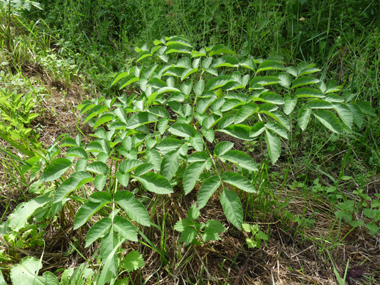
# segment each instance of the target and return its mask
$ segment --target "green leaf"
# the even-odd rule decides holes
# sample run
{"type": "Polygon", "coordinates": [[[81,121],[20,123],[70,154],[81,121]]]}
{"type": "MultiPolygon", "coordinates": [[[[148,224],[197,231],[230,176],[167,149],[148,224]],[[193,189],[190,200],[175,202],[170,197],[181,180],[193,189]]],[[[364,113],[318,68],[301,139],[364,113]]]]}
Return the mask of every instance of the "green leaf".
{"type": "Polygon", "coordinates": [[[197,103],[196,110],[198,113],[202,115],[209,106],[215,101],[216,97],[209,97],[211,98],[206,98],[201,100],[197,103]]]}
{"type": "Polygon", "coordinates": [[[256,73],[263,72],[261,71],[274,70],[284,70],[285,68],[283,64],[277,61],[267,60],[265,60],[260,64],[256,73]]]}
{"type": "Polygon", "coordinates": [[[339,134],[343,132],[342,126],[340,122],[336,116],[330,111],[324,110],[315,110],[317,111],[313,111],[314,116],[327,128],[333,132],[337,133],[339,134]]]}
{"type": "Polygon", "coordinates": [[[214,55],[218,55],[227,54],[235,55],[236,57],[236,53],[227,47],[223,45],[215,45],[211,50],[209,54],[209,58],[210,57],[214,55]]]}
{"type": "Polygon", "coordinates": [[[220,178],[216,176],[212,176],[206,180],[205,181],[200,188],[198,194],[198,199],[197,197],[198,203],[198,208],[201,209],[205,206],[210,198],[219,187],[221,184],[220,178]]]}
{"type": "Polygon", "coordinates": [[[297,89],[294,95],[298,98],[324,98],[325,96],[322,92],[316,89],[305,87],[306,88],[301,88],[297,89]]]}
{"type": "Polygon", "coordinates": [[[59,186],[56,191],[54,197],[54,202],[52,203],[57,203],[63,200],[68,194],[76,189],[82,185],[83,185],[95,179],[88,173],[83,171],[78,171],[74,173],[59,186]]]}
{"type": "Polygon", "coordinates": [[[265,138],[267,145],[269,156],[271,158],[272,164],[275,164],[280,156],[281,150],[281,143],[278,137],[273,135],[268,131],[266,129],[265,134],[265,138]]]}
{"type": "Polygon", "coordinates": [[[183,232],[185,229],[190,227],[194,225],[194,222],[188,219],[184,219],[180,220],[175,224],[173,228],[175,228],[173,229],[179,232],[183,232]]]}
{"type": "Polygon", "coordinates": [[[140,165],[135,169],[134,174],[134,175],[139,176],[143,175],[143,174],[147,173],[153,169],[154,169],[154,165],[149,163],[145,163],[140,165]]]}
{"type": "Polygon", "coordinates": [[[197,234],[197,233],[196,229],[190,227],[186,227],[184,231],[181,234],[179,240],[179,242],[184,242],[186,246],[188,244],[189,244],[196,238],[197,234]]]}
{"type": "Polygon", "coordinates": [[[154,169],[157,171],[159,171],[161,168],[161,157],[158,151],[154,149],[152,149],[147,153],[148,162],[154,165],[154,169]]]}
{"type": "MultiPolygon", "coordinates": [[[[77,212],[74,221],[74,230],[78,229],[80,227],[85,224],[88,220],[93,215],[104,206],[107,204],[112,202],[112,200],[108,200],[108,199],[101,202],[88,202],[82,205],[77,212]]],[[[99,193],[103,193],[101,192],[96,192],[99,193]]]]}
{"type": "Polygon", "coordinates": [[[278,77],[274,76],[256,76],[250,81],[249,86],[250,89],[262,89],[262,86],[270,85],[279,83],[280,81],[280,79],[278,77]]]}
{"type": "Polygon", "coordinates": [[[224,172],[221,177],[221,178],[223,181],[224,182],[234,186],[240,189],[249,193],[257,193],[257,192],[251,182],[246,178],[245,177],[233,172],[224,172]]]}
{"type": "Polygon", "coordinates": [[[369,102],[356,102],[356,106],[358,106],[362,112],[362,113],[374,116],[376,116],[376,112],[375,111],[371,106],[369,102]]]}
{"type": "Polygon", "coordinates": [[[102,145],[98,142],[94,141],[90,143],[89,143],[86,149],[87,152],[102,152],[104,151],[102,145]]]}
{"type": "Polygon", "coordinates": [[[169,46],[168,47],[166,52],[165,53],[165,54],[176,53],[182,53],[191,54],[191,49],[187,46],[177,43],[176,44],[172,44],[169,46]]]}
{"type": "Polygon", "coordinates": [[[243,59],[239,59],[239,65],[246,68],[251,69],[253,72],[255,69],[255,64],[252,58],[241,58],[243,59]]]}
{"type": "Polygon", "coordinates": [[[150,227],[150,217],[146,209],[140,201],[136,199],[132,193],[131,192],[122,190],[115,193],[114,197],[114,201],[121,207],[122,207],[127,215],[133,220],[144,226],[150,227]]]}
{"type": "Polygon", "coordinates": [[[343,123],[351,129],[354,121],[354,117],[352,112],[349,107],[345,104],[339,103],[331,103],[338,114],[343,123]]]}
{"type": "Polygon", "coordinates": [[[219,221],[214,220],[210,219],[212,220],[208,220],[205,225],[204,232],[202,235],[202,237],[203,241],[208,242],[208,241],[221,240],[220,236],[219,235],[227,230],[219,221]]]}
{"type": "Polygon", "coordinates": [[[199,210],[196,206],[195,204],[192,204],[188,211],[187,216],[189,220],[194,220],[198,219],[200,215],[200,211],[199,210]]]}
{"type": "Polygon", "coordinates": [[[57,158],[52,161],[45,169],[43,173],[40,178],[40,181],[44,181],[47,182],[56,180],[64,174],[68,168],[72,165],[71,161],[65,158],[57,158]]]}
{"type": "Polygon", "coordinates": [[[268,122],[265,126],[267,129],[272,131],[276,133],[285,139],[289,139],[288,138],[287,130],[285,128],[278,124],[272,122],[268,122]]]}
{"type": "Polygon", "coordinates": [[[212,78],[208,81],[205,88],[210,91],[223,87],[223,86],[232,81],[233,81],[231,77],[232,76],[220,76],[212,78]]]}
{"type": "Polygon", "coordinates": [[[157,127],[159,132],[161,133],[159,134],[164,134],[168,125],[169,121],[168,119],[164,118],[160,120],[159,119],[158,125],[157,127]]]}
{"type": "Polygon", "coordinates": [[[300,109],[298,117],[298,123],[302,131],[304,131],[306,128],[310,120],[311,110],[307,105],[305,105],[300,109]]]}
{"type": "Polygon", "coordinates": [[[291,89],[295,89],[294,88],[306,85],[318,83],[319,81],[319,80],[313,77],[300,77],[293,81],[293,83],[291,89]]]}
{"type": "Polygon", "coordinates": [[[314,109],[329,109],[333,108],[332,104],[330,102],[322,100],[313,100],[308,103],[309,108],[314,109]]]}
{"type": "Polygon", "coordinates": [[[137,251],[135,251],[133,250],[126,255],[122,263],[124,269],[128,271],[126,272],[131,272],[145,266],[145,263],[141,254],[137,251]]]}
{"type": "Polygon", "coordinates": [[[243,219],[243,211],[242,207],[241,202],[238,196],[235,192],[224,189],[220,197],[220,201],[222,205],[223,209],[224,212],[227,218],[234,226],[240,230],[242,225],[243,219]]]}
{"type": "Polygon", "coordinates": [[[189,68],[184,71],[183,72],[181,75],[181,81],[182,81],[192,74],[198,71],[198,68],[189,68]]]}
{"type": "Polygon", "coordinates": [[[225,141],[220,143],[215,147],[214,152],[215,156],[220,156],[224,154],[230,150],[234,145],[232,142],[225,141]]]}
{"type": "Polygon", "coordinates": [[[258,171],[256,164],[251,157],[247,154],[241,151],[235,150],[230,150],[223,154],[224,155],[218,156],[222,159],[224,159],[229,161],[242,167],[252,171],[258,171]]]}
{"type": "Polygon", "coordinates": [[[169,128],[169,132],[173,134],[174,135],[187,138],[188,137],[194,137],[196,134],[197,133],[194,128],[187,124],[183,123],[175,123],[169,128]]]}
{"type": "Polygon", "coordinates": [[[212,143],[214,141],[215,137],[215,133],[213,129],[208,129],[208,130],[204,128],[202,128],[202,132],[204,136],[208,141],[212,143]]]}
{"type": "Polygon", "coordinates": [[[142,176],[138,177],[133,177],[137,180],[143,184],[143,185],[148,191],[159,194],[168,194],[173,193],[173,190],[168,180],[164,177],[155,173],[151,172],[147,173],[142,176]]]}
{"type": "Polygon", "coordinates": [[[108,112],[108,108],[106,106],[102,105],[97,105],[94,107],[89,111],[88,112],[85,119],[84,118],[84,123],[87,123],[88,121],[101,113],[106,112],[108,112]]]}
{"type": "Polygon", "coordinates": [[[133,159],[127,159],[129,160],[124,160],[119,166],[119,171],[124,174],[133,170],[143,163],[142,161],[133,159]]]}
{"type": "Polygon", "coordinates": [[[103,218],[92,226],[90,230],[88,232],[86,238],[86,240],[85,249],[98,239],[103,236],[107,233],[112,224],[112,220],[109,218],[103,218]]]}
{"type": "Polygon", "coordinates": [[[94,184],[97,190],[102,191],[106,183],[107,178],[108,177],[102,174],[95,176],[94,184]]]}
{"type": "Polygon", "coordinates": [[[128,76],[121,81],[121,85],[119,89],[120,90],[121,90],[126,87],[135,82],[139,81],[139,78],[134,76],[135,75],[130,75],[128,76]]]}
{"type": "Polygon", "coordinates": [[[285,114],[287,115],[291,114],[295,107],[297,103],[297,97],[292,98],[289,94],[285,94],[284,99],[285,102],[284,109],[283,109],[285,114]]]}
{"type": "Polygon", "coordinates": [[[183,142],[177,139],[169,138],[170,139],[165,139],[158,143],[159,144],[155,147],[158,148],[161,152],[165,152],[166,153],[179,148],[182,146],[183,142]]]}
{"type": "Polygon", "coordinates": [[[151,57],[152,55],[150,52],[146,51],[142,51],[139,55],[137,61],[135,62],[138,62],[144,59],[144,58],[151,57]]]}
{"type": "Polygon", "coordinates": [[[205,88],[205,81],[203,80],[199,80],[198,82],[194,84],[193,90],[194,92],[197,96],[201,96],[205,88]]]}
{"type": "Polygon", "coordinates": [[[87,171],[99,174],[107,175],[109,170],[108,166],[104,163],[99,161],[97,161],[88,165],[86,169],[87,171]]]}
{"type": "Polygon", "coordinates": [[[168,46],[170,46],[176,44],[182,45],[188,47],[192,47],[192,46],[188,41],[187,39],[182,36],[174,36],[169,38],[167,43],[165,44],[168,46]]]}
{"type": "Polygon", "coordinates": [[[227,134],[240,139],[245,140],[250,140],[249,134],[251,129],[249,126],[245,125],[238,124],[236,125],[230,125],[226,127],[223,129],[216,130],[227,134]]]}
{"type": "Polygon", "coordinates": [[[38,285],[59,285],[57,278],[50,272],[46,272],[41,276],[37,276],[38,272],[42,267],[42,263],[38,260],[33,257],[27,257],[22,260],[20,264],[13,266],[10,272],[10,276],[12,281],[12,284],[17,285],[29,284],[38,285]]]}
{"type": "Polygon", "coordinates": [[[353,119],[358,128],[361,128],[364,122],[364,118],[363,114],[361,110],[356,104],[348,103],[347,106],[351,111],[353,115],[353,119]]]}
{"type": "Polygon", "coordinates": [[[279,81],[280,79],[279,84],[282,86],[288,89],[290,88],[291,82],[291,78],[289,74],[287,73],[281,73],[278,75],[279,81]]]}
{"type": "Polygon", "coordinates": [[[137,242],[138,240],[138,238],[136,230],[133,224],[125,218],[120,216],[115,216],[114,218],[113,225],[116,231],[125,238],[129,240],[137,242]]]}
{"type": "Polygon", "coordinates": [[[212,66],[213,68],[226,67],[238,67],[238,61],[236,58],[229,56],[224,56],[217,59],[212,66]]]}
{"type": "Polygon", "coordinates": [[[106,114],[108,113],[101,115],[101,117],[99,117],[99,118],[95,123],[93,127],[93,129],[95,129],[99,127],[101,125],[112,120],[114,117],[114,115],[110,114],[106,114]]]}
{"type": "Polygon", "coordinates": [[[178,169],[179,165],[179,149],[168,152],[164,156],[161,165],[161,174],[169,180],[173,179],[172,178],[176,173],[178,169]]]}
{"type": "Polygon", "coordinates": [[[194,163],[189,165],[186,170],[184,174],[184,178],[183,182],[185,195],[186,195],[192,191],[200,175],[204,169],[206,165],[206,162],[196,162],[194,163]]]}
{"type": "Polygon", "coordinates": [[[45,193],[45,195],[37,197],[32,199],[27,202],[24,202],[17,205],[17,206],[9,216],[8,219],[8,225],[12,230],[16,232],[18,231],[26,225],[29,218],[38,209],[44,206],[44,205],[52,200],[52,198],[48,196],[45,193]]]}
{"type": "Polygon", "coordinates": [[[123,174],[123,173],[119,171],[118,170],[115,174],[118,181],[122,186],[127,187],[129,183],[129,177],[130,177],[129,173],[127,173],[123,174]]]}
{"type": "Polygon", "coordinates": [[[236,114],[234,118],[234,123],[237,124],[238,124],[244,121],[253,114],[257,112],[259,109],[259,107],[254,103],[246,103],[246,104],[242,106],[242,107],[236,114]]]}
{"type": "Polygon", "coordinates": [[[266,101],[267,102],[272,103],[278,105],[283,105],[285,103],[283,98],[278,94],[274,92],[267,91],[260,94],[260,98],[266,101]]]}
{"type": "Polygon", "coordinates": [[[122,79],[129,75],[129,73],[127,72],[123,72],[118,74],[117,74],[114,79],[111,85],[112,86],[122,79]]]}
{"type": "Polygon", "coordinates": [[[77,143],[73,138],[69,137],[65,137],[61,142],[60,146],[61,148],[64,147],[77,147],[78,145],[77,143]]]}
{"type": "Polygon", "coordinates": [[[118,260],[116,252],[120,247],[124,240],[118,241],[117,235],[115,231],[110,231],[108,235],[102,240],[101,251],[101,255],[104,266],[101,273],[99,278],[97,280],[97,285],[104,285],[109,282],[116,277],[117,273],[118,264],[118,260]]]}
{"type": "Polygon", "coordinates": [[[194,137],[190,138],[190,142],[191,146],[193,146],[196,151],[202,151],[203,149],[203,138],[201,134],[200,133],[196,133],[196,135],[194,137]]]}

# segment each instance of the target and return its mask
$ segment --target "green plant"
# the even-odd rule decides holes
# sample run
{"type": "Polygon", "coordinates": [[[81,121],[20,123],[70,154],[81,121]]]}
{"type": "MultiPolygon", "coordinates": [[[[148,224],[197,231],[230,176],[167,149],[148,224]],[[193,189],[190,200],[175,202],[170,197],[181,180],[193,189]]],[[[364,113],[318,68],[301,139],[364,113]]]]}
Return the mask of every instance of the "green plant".
{"type": "MultiPolygon", "coordinates": [[[[32,192],[41,195],[19,206],[8,219],[9,231],[19,230],[34,213],[36,223],[53,218],[63,207],[71,208],[71,200],[83,204],[77,212],[70,210],[76,230],[89,223],[91,227],[86,236],[86,247],[100,238],[103,268],[97,284],[104,284],[116,279],[119,266],[118,250],[125,241],[138,241],[138,233],[165,259],[164,254],[152,245],[138,228],[136,223],[148,227],[153,225],[146,207],[135,194],[125,190],[130,183],[138,183],[141,191],[148,191],[148,195],[165,195],[173,193],[176,184],[186,196],[200,184],[197,199],[198,206],[191,206],[187,219],[175,225],[178,231],[182,231],[181,240],[187,244],[201,238],[205,241],[219,238],[218,234],[225,230],[220,223],[211,220],[203,224],[196,223],[200,210],[205,207],[213,195],[218,196],[226,217],[236,228],[241,229],[243,224],[243,208],[240,197],[255,199],[258,166],[252,157],[240,150],[230,141],[214,142],[222,133],[235,140],[246,141],[259,140],[265,146],[273,165],[280,159],[282,144],[280,138],[286,140],[292,127],[288,117],[294,116],[294,110],[298,109],[298,126],[304,131],[312,119],[311,115],[329,131],[340,134],[351,133],[355,123],[359,127],[363,126],[364,114],[375,115],[369,103],[352,101],[356,96],[346,91],[342,96],[337,95],[343,90],[331,80],[318,79],[310,75],[320,71],[314,64],[301,63],[296,67],[285,67],[283,62],[276,57],[265,60],[237,54],[225,45],[219,45],[195,50],[190,42],[181,35],[155,40],[153,48],[146,44],[135,50],[139,53],[135,66],[115,76],[112,85],[119,84],[121,90],[129,86],[133,94],[110,99],[104,97],[84,101],[78,107],[85,120],[94,130],[94,141],[83,143],[79,134],[75,139],[68,136],[61,137],[47,150],[46,155],[30,160],[22,171],[32,170],[34,178],[42,168],[42,174],[33,185],[32,192]],[[68,148],[63,157],[56,158],[63,148],[68,148]],[[95,186],[96,192],[87,189],[88,182],[95,186]],[[92,218],[97,212],[101,216],[92,223],[92,218]],[[79,196],[73,192],[80,188],[83,194],[79,196]]],[[[62,215],[60,222],[64,225],[66,218],[62,215]]],[[[255,237],[263,240],[263,234],[255,237]]]]}
{"type": "Polygon", "coordinates": [[[227,230],[219,221],[213,220],[209,220],[205,223],[201,223],[201,224],[196,221],[201,214],[194,203],[190,208],[188,212],[188,218],[179,221],[175,224],[174,229],[182,233],[178,241],[186,243],[185,245],[191,244],[195,244],[199,245],[203,242],[213,241],[221,239],[219,235],[227,230]],[[204,229],[203,233],[200,232],[204,229]]]}
{"type": "Polygon", "coordinates": [[[268,240],[268,236],[263,232],[261,231],[259,226],[257,224],[253,225],[247,224],[248,223],[243,223],[242,227],[245,232],[253,234],[251,236],[251,237],[246,238],[246,243],[247,241],[248,248],[260,248],[261,246],[261,242],[262,240],[266,241],[268,240]]]}

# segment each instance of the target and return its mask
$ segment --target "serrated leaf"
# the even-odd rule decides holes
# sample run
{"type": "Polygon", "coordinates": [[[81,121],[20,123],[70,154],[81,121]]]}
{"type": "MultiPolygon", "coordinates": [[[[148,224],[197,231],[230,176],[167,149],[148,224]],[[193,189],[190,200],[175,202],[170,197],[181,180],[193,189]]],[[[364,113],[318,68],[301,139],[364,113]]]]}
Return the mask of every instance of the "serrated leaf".
{"type": "Polygon", "coordinates": [[[329,109],[333,108],[332,104],[330,102],[322,100],[313,100],[308,103],[309,108],[314,109],[329,109]]]}
{"type": "Polygon", "coordinates": [[[226,76],[221,76],[215,77],[209,80],[206,85],[205,89],[211,91],[222,87],[228,83],[232,81],[233,81],[231,77],[224,75],[226,76]]]}
{"type": "Polygon", "coordinates": [[[288,138],[287,130],[280,125],[272,122],[269,122],[264,126],[268,129],[276,133],[285,139],[289,139],[288,138]]]}
{"type": "Polygon", "coordinates": [[[30,216],[32,216],[35,211],[40,208],[44,206],[44,205],[52,200],[52,198],[48,196],[45,193],[45,195],[37,197],[32,199],[27,202],[24,202],[17,205],[17,206],[9,216],[8,219],[8,225],[12,230],[16,232],[18,231],[25,226],[30,216]]]}
{"type": "Polygon", "coordinates": [[[267,91],[260,94],[260,98],[264,100],[267,102],[278,105],[283,105],[285,103],[283,98],[278,94],[274,92],[267,91]]]}
{"type": "Polygon", "coordinates": [[[332,103],[333,106],[341,120],[343,121],[345,125],[352,129],[352,127],[354,120],[353,114],[349,107],[345,104],[339,103],[332,103]]]}
{"type": "Polygon", "coordinates": [[[353,115],[353,119],[358,128],[361,128],[364,122],[364,118],[363,114],[361,110],[356,104],[348,103],[347,106],[351,111],[353,115]]]}
{"type": "Polygon", "coordinates": [[[219,132],[222,132],[237,138],[244,140],[250,140],[249,134],[251,129],[249,126],[240,124],[236,124],[238,125],[230,125],[226,127],[223,129],[218,129],[219,132]]]}
{"type": "Polygon", "coordinates": [[[88,202],[82,205],[77,212],[74,221],[74,230],[78,229],[80,227],[85,224],[88,220],[93,215],[104,206],[107,204],[112,202],[112,200],[105,200],[102,202],[88,202]]]}
{"type": "Polygon", "coordinates": [[[188,137],[194,137],[196,134],[197,133],[194,128],[187,124],[181,123],[175,123],[169,128],[169,132],[170,132],[174,135],[187,138],[188,137]]]}
{"type": "Polygon", "coordinates": [[[187,216],[189,220],[194,220],[198,219],[199,215],[200,217],[200,212],[198,208],[197,209],[196,204],[192,204],[188,211],[187,216]]]}
{"type": "Polygon", "coordinates": [[[291,82],[291,78],[289,74],[287,73],[281,73],[278,75],[279,81],[280,79],[279,84],[282,86],[288,89],[290,88],[291,82]]]}
{"type": "Polygon", "coordinates": [[[234,226],[240,230],[243,222],[243,211],[242,207],[241,202],[238,196],[235,192],[224,189],[220,197],[220,201],[222,205],[223,209],[224,212],[227,218],[234,226]]]}
{"type": "Polygon", "coordinates": [[[339,134],[343,132],[342,126],[340,122],[336,116],[330,111],[324,110],[316,110],[314,111],[313,112],[314,116],[327,128],[333,132],[337,133],[339,134]]]}
{"type": "Polygon", "coordinates": [[[231,150],[218,157],[227,160],[251,171],[258,171],[256,164],[251,157],[247,154],[241,151],[235,150],[231,150]]]}
{"type": "Polygon", "coordinates": [[[196,162],[191,164],[190,164],[187,168],[184,174],[184,178],[183,182],[185,195],[186,195],[192,191],[200,175],[204,169],[206,165],[206,162],[196,162]]]}
{"type": "Polygon", "coordinates": [[[322,92],[316,89],[305,87],[303,88],[301,88],[297,89],[294,95],[298,98],[324,98],[325,96],[322,92]]]}
{"type": "Polygon", "coordinates": [[[262,86],[270,85],[279,83],[280,81],[280,79],[278,77],[274,76],[256,76],[250,81],[249,86],[250,89],[262,89],[262,86]]]}
{"type": "Polygon", "coordinates": [[[273,135],[268,131],[266,129],[265,134],[265,138],[267,145],[269,156],[271,158],[272,164],[275,164],[280,156],[281,150],[281,143],[278,137],[274,135],[273,135]]]}
{"type": "Polygon", "coordinates": [[[68,168],[72,165],[71,161],[65,158],[57,158],[52,161],[45,169],[43,173],[40,178],[40,181],[44,181],[47,182],[56,180],[64,174],[68,168]]]}
{"type": "Polygon", "coordinates": [[[144,59],[144,58],[151,57],[152,57],[152,54],[148,51],[142,51],[139,55],[137,61],[135,62],[138,62],[144,59]]]}
{"type": "Polygon", "coordinates": [[[271,70],[284,70],[285,68],[283,64],[277,61],[267,60],[265,60],[260,64],[258,68],[257,73],[264,71],[271,70]]]}
{"type": "Polygon", "coordinates": [[[179,242],[184,242],[186,246],[188,244],[189,244],[195,239],[197,235],[197,231],[193,228],[189,227],[186,227],[184,231],[181,234],[179,240],[179,242]]]}
{"type": "Polygon", "coordinates": [[[225,182],[238,188],[249,193],[257,193],[257,192],[251,182],[246,178],[245,177],[233,172],[224,172],[221,177],[224,183],[225,182]]]}
{"type": "Polygon", "coordinates": [[[139,176],[143,175],[143,174],[147,173],[153,169],[154,167],[154,165],[149,163],[145,163],[140,165],[135,169],[134,174],[134,175],[139,176]]]}
{"type": "Polygon", "coordinates": [[[196,135],[194,137],[190,138],[190,142],[191,146],[193,146],[196,151],[202,151],[203,149],[203,138],[201,134],[200,133],[196,133],[196,135]]]}
{"type": "Polygon", "coordinates": [[[310,120],[311,110],[307,105],[305,105],[300,109],[298,117],[298,123],[302,131],[304,131],[306,128],[310,120]]]}
{"type": "Polygon", "coordinates": [[[294,88],[306,85],[314,84],[319,82],[319,80],[313,77],[300,77],[293,81],[291,89],[295,89],[294,88]]]}
{"type": "Polygon", "coordinates": [[[284,99],[285,102],[284,109],[283,109],[285,114],[288,115],[293,111],[297,103],[297,97],[292,98],[289,94],[285,94],[284,99]]]}
{"type": "Polygon", "coordinates": [[[133,224],[125,218],[120,216],[115,216],[113,222],[114,229],[121,235],[125,238],[132,241],[138,241],[137,233],[135,228],[133,224]]]}
{"type": "Polygon", "coordinates": [[[208,241],[221,240],[220,236],[219,235],[227,230],[219,221],[214,220],[210,219],[212,220],[208,220],[205,225],[204,232],[202,235],[202,237],[203,241],[208,242],[208,241]]]}
{"type": "Polygon", "coordinates": [[[161,165],[161,174],[169,180],[175,175],[178,169],[179,165],[179,149],[168,152],[164,156],[161,165]]]}
{"type": "Polygon", "coordinates": [[[133,177],[136,179],[143,184],[143,185],[148,191],[159,194],[168,194],[173,193],[173,191],[172,187],[169,182],[166,178],[162,176],[152,172],[150,172],[138,177],[133,177]]]}
{"type": "Polygon", "coordinates": [[[358,106],[362,112],[362,113],[374,116],[376,116],[376,112],[375,111],[372,107],[369,102],[365,102],[361,101],[362,102],[356,102],[356,106],[358,106]]]}
{"type": "Polygon", "coordinates": [[[107,176],[100,174],[95,177],[94,184],[97,190],[102,191],[106,183],[107,177],[107,176]]]}
{"type": "Polygon", "coordinates": [[[208,141],[212,143],[214,141],[215,137],[215,133],[213,129],[208,129],[202,128],[202,132],[204,136],[207,140],[208,141]]]}
{"type": "Polygon", "coordinates": [[[99,161],[97,161],[88,165],[86,169],[87,171],[99,174],[107,175],[107,174],[109,170],[108,166],[104,163],[99,161]]]}
{"type": "Polygon", "coordinates": [[[205,206],[210,198],[219,187],[221,184],[220,178],[216,176],[212,176],[206,180],[205,181],[199,189],[197,201],[198,201],[198,208],[201,209],[205,206]]]}
{"type": "Polygon", "coordinates": [[[235,55],[236,57],[236,53],[227,47],[223,45],[215,45],[211,50],[209,54],[209,58],[210,57],[214,55],[218,55],[227,54],[235,55]]]}
{"type": "Polygon", "coordinates": [[[104,218],[94,224],[90,229],[87,234],[86,238],[86,242],[85,247],[86,248],[89,246],[99,238],[105,235],[108,231],[112,224],[112,220],[109,218],[104,218]]]}
{"type": "Polygon", "coordinates": [[[252,138],[259,136],[263,131],[264,133],[265,127],[264,128],[265,123],[262,121],[257,122],[254,126],[250,129],[249,135],[251,139],[252,138]]]}
{"type": "Polygon", "coordinates": [[[259,109],[259,107],[254,103],[245,103],[247,104],[243,105],[241,109],[235,114],[234,121],[235,124],[238,124],[244,121],[253,114],[257,112],[259,109]]]}
{"type": "Polygon", "coordinates": [[[124,174],[133,170],[140,165],[144,163],[143,162],[139,160],[135,159],[127,159],[129,160],[124,160],[119,166],[119,171],[124,174]]]}
{"type": "Polygon", "coordinates": [[[130,251],[125,257],[122,263],[124,269],[128,271],[126,272],[131,272],[145,266],[145,263],[141,254],[137,251],[130,251]]]}
{"type": "Polygon", "coordinates": [[[215,156],[220,156],[224,154],[230,150],[234,145],[232,142],[225,141],[220,143],[215,147],[214,152],[215,156]]]}
{"type": "Polygon", "coordinates": [[[255,64],[252,58],[241,58],[243,59],[239,59],[239,65],[246,68],[251,69],[253,72],[255,69],[255,64]]]}
{"type": "Polygon", "coordinates": [[[198,71],[198,68],[189,68],[184,71],[183,72],[181,75],[181,81],[182,81],[188,77],[192,74],[198,71]]]}
{"type": "Polygon", "coordinates": [[[93,180],[92,176],[88,173],[83,171],[78,171],[74,173],[59,186],[56,191],[54,197],[54,202],[52,203],[57,203],[63,200],[68,194],[76,189],[82,185],[87,183],[93,180]]]}
{"type": "Polygon", "coordinates": [[[122,190],[123,191],[117,191],[114,196],[114,200],[119,206],[123,208],[127,215],[133,220],[144,226],[150,227],[150,217],[146,209],[140,201],[136,199],[132,193],[131,192],[122,190]]]}
{"type": "Polygon", "coordinates": [[[112,120],[114,117],[114,115],[110,114],[106,114],[108,113],[104,114],[100,117],[99,118],[95,123],[93,127],[93,129],[95,129],[99,127],[101,125],[112,120]]]}
{"type": "Polygon", "coordinates": [[[129,177],[130,177],[129,173],[125,173],[123,174],[122,172],[118,171],[115,174],[115,175],[118,181],[122,186],[127,187],[129,183],[129,177]]]}

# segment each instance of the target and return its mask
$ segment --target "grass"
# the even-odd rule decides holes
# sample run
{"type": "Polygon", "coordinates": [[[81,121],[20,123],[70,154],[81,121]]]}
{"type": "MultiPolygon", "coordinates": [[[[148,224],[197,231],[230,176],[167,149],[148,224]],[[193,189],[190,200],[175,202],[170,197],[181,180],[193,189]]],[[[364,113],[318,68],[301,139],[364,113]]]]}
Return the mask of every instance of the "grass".
{"type": "MultiPolygon", "coordinates": [[[[45,148],[50,146],[58,136],[66,132],[84,134],[83,140],[90,139],[91,129],[79,123],[79,113],[75,108],[85,99],[103,94],[112,97],[121,92],[110,86],[114,73],[134,65],[135,56],[132,46],[171,34],[185,34],[198,45],[223,43],[237,51],[243,48],[256,57],[281,56],[288,65],[295,65],[304,60],[317,62],[326,78],[334,78],[362,99],[371,103],[378,113],[380,109],[379,70],[380,62],[379,43],[380,5],[373,1],[281,1],[273,6],[263,1],[258,2],[225,0],[216,3],[212,1],[120,1],[77,1],[63,1],[45,2],[43,11],[32,10],[21,17],[13,17],[11,23],[12,40],[7,47],[7,36],[0,31],[1,86],[2,92],[31,93],[36,103],[33,111],[40,115],[29,125],[39,136],[39,140],[45,148]]],[[[245,221],[258,225],[270,238],[258,249],[248,249],[245,243],[246,235],[232,227],[222,214],[220,203],[214,199],[202,210],[199,222],[215,219],[231,227],[222,236],[222,240],[199,246],[192,245],[187,247],[178,242],[179,233],[172,229],[177,221],[186,218],[186,213],[196,198],[195,193],[184,197],[179,190],[169,197],[143,196],[138,190],[138,183],[131,185],[130,191],[135,191],[148,208],[155,227],[141,229],[139,243],[127,243],[119,255],[126,255],[131,248],[142,253],[146,266],[131,273],[123,272],[120,277],[129,277],[132,284],[233,284],[241,273],[240,284],[336,284],[339,275],[345,275],[347,265],[366,264],[366,270],[360,284],[379,283],[378,254],[375,247],[378,234],[371,236],[363,226],[354,227],[335,215],[337,204],[348,196],[358,205],[366,203],[367,197],[376,202],[379,193],[380,149],[379,140],[380,130],[378,117],[365,122],[365,128],[348,137],[332,135],[322,130],[315,123],[306,133],[294,128],[290,142],[278,166],[270,166],[268,155],[262,151],[263,141],[259,141],[248,151],[261,166],[255,180],[258,196],[247,194],[243,203],[245,221]]],[[[84,236],[88,229],[73,231],[70,224],[80,205],[79,201],[70,201],[69,211],[59,218],[61,224],[39,225],[38,233],[44,232],[44,247],[14,246],[8,241],[0,242],[0,265],[8,283],[9,269],[26,256],[44,257],[43,271],[49,271],[61,277],[61,269],[86,263],[94,270],[100,267],[96,256],[99,246],[84,249],[84,236]]],[[[2,222],[6,219],[19,203],[34,197],[28,190],[27,180],[16,161],[2,152],[1,180],[2,184],[1,198],[2,222]]],[[[2,148],[19,155],[15,148],[2,141],[2,148]]],[[[30,244],[33,240],[24,236],[14,238],[30,244]]],[[[362,216],[365,205],[354,215],[355,219],[362,216]]],[[[2,14],[2,23],[7,24],[6,14],[2,14]]],[[[92,193],[84,184],[83,192],[92,193]]]]}

